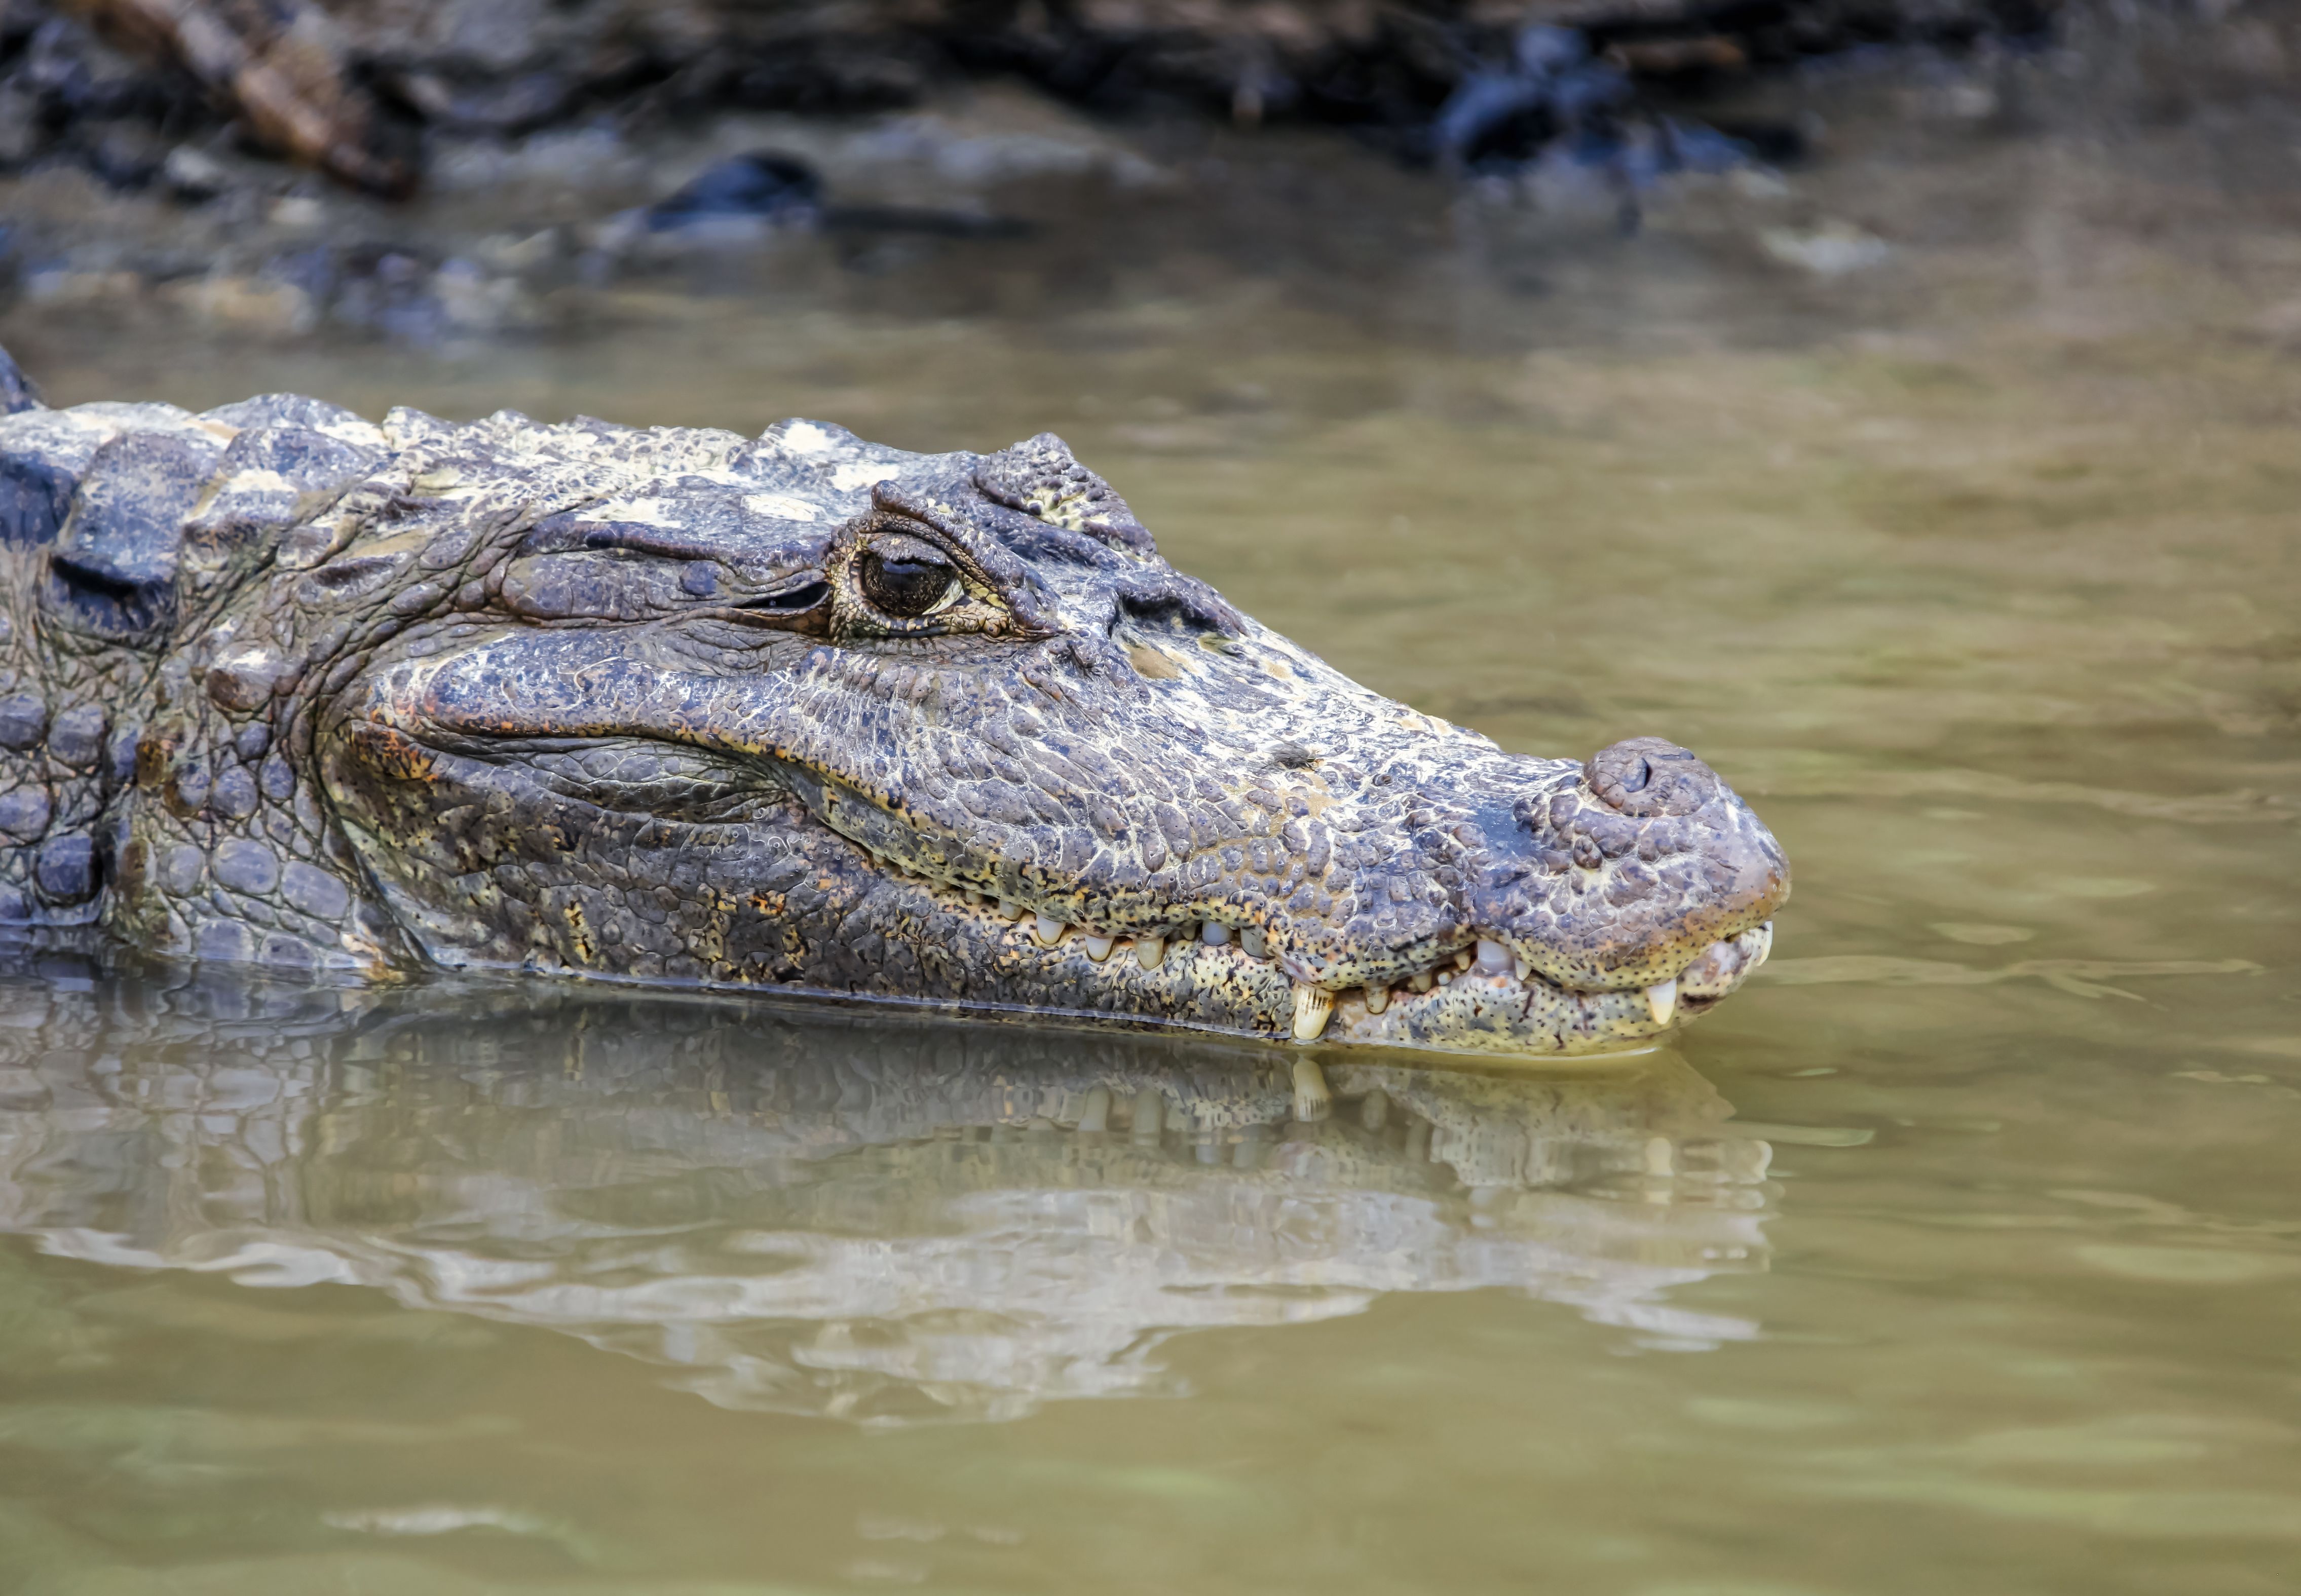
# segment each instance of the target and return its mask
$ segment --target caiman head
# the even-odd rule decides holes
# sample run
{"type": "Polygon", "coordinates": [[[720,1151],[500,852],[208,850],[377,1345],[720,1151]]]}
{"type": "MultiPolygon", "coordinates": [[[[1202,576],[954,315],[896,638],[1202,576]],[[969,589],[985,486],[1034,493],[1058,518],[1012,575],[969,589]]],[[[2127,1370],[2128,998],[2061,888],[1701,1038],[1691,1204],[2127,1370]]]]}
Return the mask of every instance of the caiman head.
{"type": "Polygon", "coordinates": [[[1124,502],[1050,434],[992,455],[907,455],[797,420],[749,441],[724,432],[539,425],[508,414],[463,427],[397,411],[364,480],[306,501],[249,577],[207,609],[176,673],[201,727],[155,715],[138,777],[171,795],[133,827],[122,885],[143,890],[148,940],[200,942],[218,905],[258,898],[248,948],[301,940],[320,961],[521,966],[641,981],[766,988],[1340,1041],[1502,1052],[1581,1051],[1636,1043],[1724,997],[1763,958],[1790,877],[1781,850],[1748,807],[1691,753],[1653,737],[1617,743],[1586,762],[1529,757],[1367,690],[1168,566],[1124,502]],[[170,749],[242,750],[261,723],[252,780],[326,834],[302,870],[335,873],[355,901],[331,922],[280,900],[278,867],[215,890],[250,829],[204,843],[188,821],[226,780],[213,761],[186,798],[170,749]]]}

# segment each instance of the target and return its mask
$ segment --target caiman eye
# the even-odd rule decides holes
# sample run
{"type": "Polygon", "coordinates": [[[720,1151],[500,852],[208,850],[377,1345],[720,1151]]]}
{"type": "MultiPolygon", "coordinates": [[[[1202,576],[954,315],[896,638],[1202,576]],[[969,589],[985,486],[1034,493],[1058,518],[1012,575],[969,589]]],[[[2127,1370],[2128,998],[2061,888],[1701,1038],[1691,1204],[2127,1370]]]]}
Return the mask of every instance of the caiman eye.
{"type": "Polygon", "coordinates": [[[857,576],[862,593],[876,608],[891,616],[913,620],[933,613],[956,601],[961,589],[954,566],[925,546],[906,539],[903,547],[869,547],[860,556],[857,576]]]}

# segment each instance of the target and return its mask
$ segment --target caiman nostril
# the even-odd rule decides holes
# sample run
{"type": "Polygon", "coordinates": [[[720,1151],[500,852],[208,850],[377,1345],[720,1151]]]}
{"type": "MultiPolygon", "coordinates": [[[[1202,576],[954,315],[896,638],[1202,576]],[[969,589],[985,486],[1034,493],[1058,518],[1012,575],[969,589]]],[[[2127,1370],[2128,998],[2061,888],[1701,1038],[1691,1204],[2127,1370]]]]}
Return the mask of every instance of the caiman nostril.
{"type": "Polygon", "coordinates": [[[1636,738],[1618,743],[1595,754],[1586,766],[1586,780],[1592,792],[1611,808],[1637,818],[1688,814],[1710,802],[1723,788],[1719,777],[1688,750],[1658,738],[1636,738]]]}

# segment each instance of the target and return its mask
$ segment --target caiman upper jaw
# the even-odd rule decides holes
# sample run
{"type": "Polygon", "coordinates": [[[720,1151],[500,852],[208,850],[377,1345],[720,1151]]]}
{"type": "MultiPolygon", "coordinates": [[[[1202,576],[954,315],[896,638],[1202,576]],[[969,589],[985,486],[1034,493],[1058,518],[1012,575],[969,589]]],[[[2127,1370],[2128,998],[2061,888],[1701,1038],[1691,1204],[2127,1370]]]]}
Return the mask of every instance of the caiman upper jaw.
{"type": "Polygon", "coordinates": [[[1766,959],[1773,939],[1770,921],[1739,926],[1684,951],[1647,950],[1668,972],[1644,982],[1557,982],[1493,934],[1477,933],[1464,945],[1408,962],[1372,947],[1338,962],[1385,973],[1351,982],[1310,978],[1261,926],[1213,918],[1162,922],[1153,928],[1102,926],[1065,918],[1081,907],[985,896],[911,869],[899,859],[876,855],[880,866],[954,920],[961,936],[988,935],[1000,960],[1034,964],[1079,1012],[1165,1012],[1172,1023],[1191,1024],[1186,1012],[1200,998],[1234,1004],[1251,1027],[1301,1042],[1328,1040],[1474,1052],[1590,1052],[1644,1045],[1682,1018],[1701,1014],[1736,988],[1766,959]]]}
{"type": "Polygon", "coordinates": [[[1579,778],[1518,801],[1512,809],[1529,846],[1508,868],[1494,873],[1472,905],[1473,914],[1519,960],[1560,985],[1580,989],[1644,988],[1670,980],[1710,947],[1770,921],[1790,894],[1789,867],[1778,845],[1752,811],[1707,765],[1682,748],[1657,738],[1636,738],[1603,748],[1583,767],[1579,778]]]}

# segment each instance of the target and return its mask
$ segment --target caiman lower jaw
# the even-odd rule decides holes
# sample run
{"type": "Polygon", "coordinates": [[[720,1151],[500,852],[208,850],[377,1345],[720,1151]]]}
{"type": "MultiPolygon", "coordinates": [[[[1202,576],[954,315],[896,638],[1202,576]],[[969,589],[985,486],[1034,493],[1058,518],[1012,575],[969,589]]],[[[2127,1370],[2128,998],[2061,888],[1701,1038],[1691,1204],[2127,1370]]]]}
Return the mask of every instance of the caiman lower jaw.
{"type": "Polygon", "coordinates": [[[1564,987],[1501,956],[1498,945],[1482,942],[1477,956],[1458,956],[1452,967],[1385,990],[1357,990],[1343,994],[1326,1034],[1332,1040],[1472,1052],[1539,1051],[1536,1038],[1547,1039],[1550,1051],[1577,1053],[1617,1049],[1647,1043],[1678,1023],[1704,1014],[1763,963],[1771,947],[1771,921],[1710,945],[1678,976],[1641,989],[1586,990],[1564,987]]]}
{"type": "MultiPolygon", "coordinates": [[[[1272,957],[1259,934],[1207,920],[1167,928],[1167,935],[1103,936],[1014,901],[964,890],[874,856],[910,888],[926,891],[943,911],[992,924],[1015,950],[1072,963],[1083,985],[1092,985],[1103,971],[1116,985],[1154,974],[1176,975],[1184,959],[1208,961],[1214,968],[1193,965],[1212,984],[1243,995],[1259,989],[1279,1001],[1258,1005],[1265,1025],[1300,1042],[1325,1041],[1477,1053],[1588,1053],[1640,1046],[1712,1007],[1764,962],[1771,948],[1771,921],[1708,945],[1673,977],[1643,988],[1585,990],[1553,982],[1498,942],[1485,940],[1398,981],[1337,990],[1290,976],[1272,957]]],[[[1114,1018],[1157,1021],[1161,1015],[1111,1010],[1084,990],[1075,1013],[1100,1010],[1114,1018]]]]}

